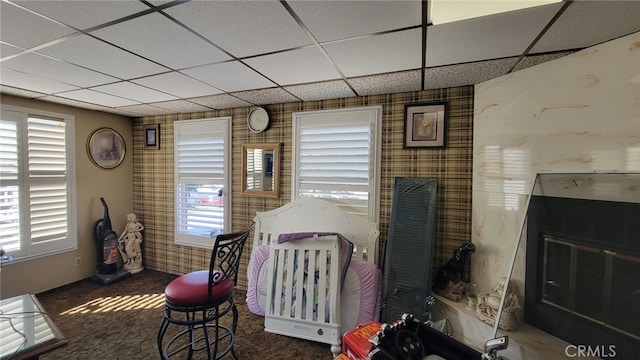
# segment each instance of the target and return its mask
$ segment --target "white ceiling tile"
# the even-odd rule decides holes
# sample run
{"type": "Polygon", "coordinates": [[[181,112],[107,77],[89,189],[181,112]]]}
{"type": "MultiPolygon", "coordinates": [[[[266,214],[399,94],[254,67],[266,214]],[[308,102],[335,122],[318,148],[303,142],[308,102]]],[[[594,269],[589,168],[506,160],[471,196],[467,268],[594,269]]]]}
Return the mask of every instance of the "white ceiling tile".
{"type": "Polygon", "coordinates": [[[177,99],[177,97],[167,94],[136,84],[129,82],[120,82],[111,84],[94,87],[91,89],[116,96],[130,99],[144,103],[148,103],[155,102],[173,100],[177,99]]]}
{"type": "Polygon", "coordinates": [[[281,85],[287,85],[339,79],[341,76],[326,57],[315,47],[310,47],[279,53],[257,57],[244,60],[247,64],[277,83],[281,85]]]}
{"type": "Polygon", "coordinates": [[[38,98],[46,95],[46,94],[38,92],[26,90],[10,86],[0,85],[0,93],[3,94],[12,95],[27,98],[38,98]]]}
{"type": "Polygon", "coordinates": [[[19,53],[25,50],[25,49],[7,44],[5,43],[0,43],[0,58],[6,57],[12,55],[19,53]]]}
{"type": "Polygon", "coordinates": [[[190,101],[205,106],[216,109],[224,109],[229,108],[250,106],[252,104],[248,102],[231,95],[227,94],[221,94],[217,95],[207,96],[187,99],[190,101]]]}
{"type": "Polygon", "coordinates": [[[129,117],[136,118],[144,116],[146,114],[141,114],[136,112],[124,110],[121,109],[123,108],[110,108],[109,112],[115,114],[129,117]]]}
{"type": "Polygon", "coordinates": [[[72,106],[80,108],[100,111],[107,112],[113,112],[113,109],[109,107],[94,104],[62,97],[53,95],[50,95],[40,98],[40,100],[61,104],[72,106]]]}
{"type": "Polygon", "coordinates": [[[425,72],[425,89],[434,89],[470,85],[476,84],[491,79],[507,74],[512,67],[516,64],[518,58],[509,58],[505,59],[491,60],[473,63],[469,63],[446,66],[427,68],[425,72]]]}
{"type": "Polygon", "coordinates": [[[78,90],[67,92],[57,94],[58,96],[68,98],[93,104],[97,104],[108,107],[117,107],[138,104],[137,102],[130,100],[94,91],[87,89],[78,90]]]}
{"type": "Polygon", "coordinates": [[[8,43],[25,48],[30,48],[70,35],[76,31],[72,28],[53,22],[30,12],[19,8],[9,3],[2,1],[0,4],[0,40],[8,43]]]}
{"type": "Polygon", "coordinates": [[[421,1],[295,1],[287,2],[319,42],[346,38],[402,28],[421,25],[422,21],[421,1]]]}
{"type": "Polygon", "coordinates": [[[561,4],[552,4],[508,13],[504,13],[461,21],[427,27],[426,58],[426,66],[430,67],[521,55],[551,19],[561,4]]]}
{"type": "Polygon", "coordinates": [[[232,95],[247,101],[253,104],[260,105],[291,102],[300,101],[297,98],[284,90],[280,88],[272,88],[268,89],[263,89],[250,91],[240,92],[233,93],[232,95]]]}
{"type": "Polygon", "coordinates": [[[311,40],[279,2],[273,1],[191,1],[180,5],[169,8],[165,12],[199,33],[235,56],[240,57],[287,49],[312,44],[311,40]]]}
{"type": "Polygon", "coordinates": [[[174,1],[175,0],[148,0],[148,2],[155,6],[159,6],[164,4],[167,3],[174,1]]]}
{"type": "Polygon", "coordinates": [[[78,89],[78,87],[33,75],[24,73],[1,67],[0,68],[0,77],[2,84],[26,90],[49,94],[54,93],[78,89]]]}
{"type": "Polygon", "coordinates": [[[40,52],[57,58],[123,79],[129,79],[167,71],[165,67],[158,65],[83,34],[82,35],[43,49],[40,52]]]}
{"type": "Polygon", "coordinates": [[[153,107],[154,106],[168,110],[175,113],[181,113],[200,112],[213,110],[211,108],[198,104],[185,100],[173,100],[175,101],[170,101],[153,103],[153,107]]]}
{"type": "Polygon", "coordinates": [[[84,29],[112,21],[150,8],[139,1],[106,1],[102,0],[92,1],[74,1],[70,0],[60,1],[30,1],[18,0],[13,1],[25,7],[64,23],[80,29],[84,29]]]}
{"type": "Polygon", "coordinates": [[[500,1],[482,0],[478,1],[470,0],[458,0],[454,1],[448,0],[429,0],[429,22],[435,24],[440,24],[458,21],[512,11],[538,6],[545,5],[551,3],[559,2],[562,0],[536,0],[514,1],[500,1]]]}
{"type": "Polygon", "coordinates": [[[289,86],[283,87],[288,91],[303,101],[311,101],[337,98],[352,97],[356,95],[346,82],[342,79],[337,81],[333,81],[299,85],[289,86]]]}
{"type": "Polygon", "coordinates": [[[154,13],[135,18],[109,27],[92,32],[92,34],[142,56],[174,69],[177,69],[231,59],[230,57],[215,47],[193,34],[174,22],[157,13],[154,13]]]}
{"type": "Polygon", "coordinates": [[[371,95],[421,90],[421,70],[413,70],[411,71],[407,71],[377,75],[367,76],[347,79],[349,82],[360,96],[367,95],[371,95]]]}
{"type": "Polygon", "coordinates": [[[159,108],[152,105],[144,104],[140,105],[135,105],[119,107],[117,109],[120,111],[130,112],[142,115],[159,115],[166,114],[169,112],[163,108],[159,108]]]}
{"type": "Polygon", "coordinates": [[[88,87],[113,82],[119,80],[113,77],[96,72],[62,61],[34,53],[27,53],[3,62],[1,66],[28,73],[61,82],[83,87],[88,87]]]}
{"type": "Polygon", "coordinates": [[[536,44],[529,53],[538,53],[569,49],[578,49],[591,46],[628,34],[640,31],[640,1],[574,1],[536,44]]]}
{"type": "Polygon", "coordinates": [[[415,69],[421,67],[422,50],[420,29],[416,29],[392,33],[322,45],[347,78],[351,77],[415,69]]]}
{"type": "Polygon", "coordinates": [[[229,92],[269,87],[273,87],[275,84],[240,62],[234,61],[204,66],[181,71],[182,72],[216,87],[229,92]]]}
{"type": "Polygon", "coordinates": [[[133,82],[167,93],[171,94],[179,98],[186,98],[217,94],[222,92],[222,91],[179,73],[175,72],[163,74],[133,80],[133,82]]]}

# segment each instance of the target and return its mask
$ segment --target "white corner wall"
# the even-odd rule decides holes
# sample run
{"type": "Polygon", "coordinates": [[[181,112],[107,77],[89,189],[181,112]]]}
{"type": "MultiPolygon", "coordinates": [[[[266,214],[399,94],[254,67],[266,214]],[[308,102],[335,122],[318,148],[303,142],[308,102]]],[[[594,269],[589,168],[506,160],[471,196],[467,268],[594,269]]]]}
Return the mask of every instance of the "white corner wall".
{"type": "MultiPolygon", "coordinates": [[[[472,257],[471,280],[478,285],[478,292],[486,292],[501,277],[506,277],[525,211],[526,200],[537,172],[594,172],[599,171],[640,172],[640,33],[635,33],[561,58],[476,85],[474,107],[474,140],[472,214],[472,240],[478,249],[472,257]]],[[[513,281],[522,293],[524,264],[520,261],[515,264],[513,281]]]]}

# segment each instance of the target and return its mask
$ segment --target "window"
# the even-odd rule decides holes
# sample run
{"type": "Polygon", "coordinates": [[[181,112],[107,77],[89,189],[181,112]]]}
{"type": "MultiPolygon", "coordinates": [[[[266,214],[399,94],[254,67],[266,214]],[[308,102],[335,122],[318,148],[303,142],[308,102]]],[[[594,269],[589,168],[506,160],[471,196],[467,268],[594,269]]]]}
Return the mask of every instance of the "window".
{"type": "Polygon", "coordinates": [[[292,200],[302,197],[319,197],[334,203],[350,214],[358,215],[374,223],[379,223],[380,142],[382,110],[381,106],[293,113],[293,122],[292,200]]]}
{"type": "Polygon", "coordinates": [[[73,142],[73,116],[38,111],[10,106],[3,106],[0,121],[0,247],[18,260],[22,260],[77,248],[76,224],[75,201],[75,184],[74,161],[73,142]]]}
{"type": "Polygon", "coordinates": [[[231,175],[231,117],[178,121],[174,122],[175,194],[175,242],[179,244],[211,248],[212,243],[211,238],[230,229],[229,221],[231,205],[229,195],[231,175]]]}

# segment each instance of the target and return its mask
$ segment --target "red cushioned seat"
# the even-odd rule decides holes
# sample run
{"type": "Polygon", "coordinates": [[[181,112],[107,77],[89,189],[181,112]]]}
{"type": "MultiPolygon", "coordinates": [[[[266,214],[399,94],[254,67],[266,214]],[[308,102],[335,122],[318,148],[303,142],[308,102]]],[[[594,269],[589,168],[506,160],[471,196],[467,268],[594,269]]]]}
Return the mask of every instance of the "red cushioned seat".
{"type": "MultiPolygon", "coordinates": [[[[201,270],[183,275],[169,283],[164,290],[164,294],[167,300],[175,304],[185,305],[198,305],[207,302],[208,298],[209,276],[209,271],[205,270],[201,270]]],[[[213,291],[211,300],[213,301],[225,298],[233,293],[233,288],[235,284],[232,278],[226,278],[225,280],[213,286],[212,291],[213,291]]]]}
{"type": "MultiPolygon", "coordinates": [[[[165,296],[167,300],[175,304],[179,304],[184,306],[193,305],[198,305],[207,302],[208,298],[208,285],[209,270],[202,270],[183,275],[173,280],[165,289],[165,296]]],[[[228,278],[213,286],[212,291],[212,301],[223,299],[229,296],[233,293],[235,283],[233,278],[228,278]]]]}

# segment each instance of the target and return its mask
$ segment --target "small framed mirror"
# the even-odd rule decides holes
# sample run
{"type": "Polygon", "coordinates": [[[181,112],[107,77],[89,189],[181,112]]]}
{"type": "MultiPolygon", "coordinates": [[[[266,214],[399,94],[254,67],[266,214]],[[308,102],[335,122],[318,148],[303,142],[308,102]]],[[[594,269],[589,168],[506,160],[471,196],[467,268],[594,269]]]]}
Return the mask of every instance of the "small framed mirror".
{"type": "Polygon", "coordinates": [[[242,172],[242,193],[246,195],[279,198],[280,143],[270,143],[268,144],[244,144],[242,148],[243,163],[242,172]]]}

